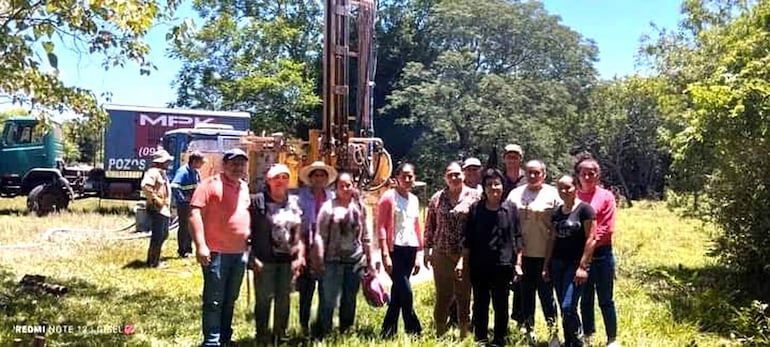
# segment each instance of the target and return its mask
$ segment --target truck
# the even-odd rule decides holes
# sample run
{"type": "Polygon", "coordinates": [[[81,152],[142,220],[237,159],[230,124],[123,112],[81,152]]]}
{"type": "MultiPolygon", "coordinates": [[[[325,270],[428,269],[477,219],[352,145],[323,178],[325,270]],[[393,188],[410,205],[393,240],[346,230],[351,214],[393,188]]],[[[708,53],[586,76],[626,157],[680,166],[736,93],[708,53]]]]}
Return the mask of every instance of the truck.
{"type": "Polygon", "coordinates": [[[64,162],[61,124],[56,122],[46,126],[33,117],[11,117],[4,122],[0,142],[0,196],[5,197],[27,196],[27,209],[41,217],[53,211],[66,209],[72,200],[93,197],[104,199],[135,200],[141,199],[140,181],[157,149],[165,148],[176,157],[168,172],[171,177],[184,162],[182,156],[191,143],[214,142],[221,146],[224,138],[236,139],[247,133],[250,126],[250,115],[245,112],[231,112],[116,105],[107,105],[108,123],[104,133],[101,149],[103,156],[102,163],[94,165],[75,165],[64,162]]]}

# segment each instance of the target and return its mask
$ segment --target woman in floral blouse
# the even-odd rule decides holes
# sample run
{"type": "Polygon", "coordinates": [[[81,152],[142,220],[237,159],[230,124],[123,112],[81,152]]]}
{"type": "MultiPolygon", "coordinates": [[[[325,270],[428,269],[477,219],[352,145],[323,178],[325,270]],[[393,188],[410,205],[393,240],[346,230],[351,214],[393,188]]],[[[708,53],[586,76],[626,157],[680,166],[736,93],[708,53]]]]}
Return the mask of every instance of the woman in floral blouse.
{"type": "Polygon", "coordinates": [[[434,267],[434,280],[436,291],[436,300],[434,308],[434,319],[437,336],[442,336],[447,330],[447,320],[452,301],[456,300],[461,339],[465,337],[469,331],[470,325],[470,304],[471,288],[468,269],[464,268],[461,257],[463,232],[468,215],[470,206],[480,199],[480,195],[478,191],[463,184],[464,179],[461,166],[458,162],[452,162],[446,167],[444,179],[447,187],[434,194],[429,203],[427,213],[425,229],[425,251],[424,256],[426,268],[434,267]]]}

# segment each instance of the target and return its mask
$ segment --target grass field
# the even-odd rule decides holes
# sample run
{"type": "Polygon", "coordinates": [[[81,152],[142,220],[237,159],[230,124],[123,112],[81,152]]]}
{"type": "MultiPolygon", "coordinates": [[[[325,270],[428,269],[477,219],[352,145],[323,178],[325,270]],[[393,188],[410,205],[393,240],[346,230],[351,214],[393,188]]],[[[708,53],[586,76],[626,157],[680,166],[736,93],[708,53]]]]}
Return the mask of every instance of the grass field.
{"type": "MultiPolygon", "coordinates": [[[[148,239],[108,240],[119,236],[131,236],[131,231],[109,231],[132,223],[131,202],[103,202],[98,207],[96,200],[78,201],[71,206],[72,212],[44,218],[24,215],[24,199],[4,199],[0,216],[0,345],[6,345],[20,337],[28,346],[34,335],[16,332],[17,326],[44,323],[74,327],[72,332],[50,333],[46,337],[49,346],[78,345],[110,346],[117,345],[144,346],[191,346],[200,343],[200,300],[202,285],[200,269],[193,259],[177,259],[174,231],[165,245],[163,255],[169,267],[165,269],[148,269],[143,266],[148,239]],[[60,297],[24,289],[17,284],[24,274],[46,275],[49,281],[66,286],[70,291],[60,297]],[[128,335],[102,330],[115,327],[121,331],[125,325],[135,326],[135,333],[128,335]],[[50,229],[63,227],[91,230],[51,233],[50,229]]],[[[706,256],[710,229],[697,221],[676,216],[661,204],[639,202],[634,208],[620,210],[615,242],[618,267],[615,295],[619,316],[619,341],[625,346],[722,346],[739,344],[723,330],[710,326],[704,318],[698,289],[683,295],[682,285],[699,273],[715,266],[706,256]]],[[[326,341],[326,345],[355,346],[472,346],[471,338],[459,342],[456,331],[439,341],[431,332],[432,319],[433,283],[427,282],[416,286],[417,311],[426,332],[419,340],[400,335],[395,341],[381,341],[377,337],[385,310],[369,308],[360,296],[355,331],[344,336],[334,336],[326,341]]],[[[235,338],[243,345],[251,345],[255,339],[249,298],[245,281],[236,307],[235,338]]],[[[297,329],[297,296],[293,295],[291,329],[297,329]]],[[[598,343],[604,343],[601,315],[597,312],[598,343]]],[[[537,318],[539,336],[546,337],[539,308],[537,318]]],[[[295,336],[291,344],[300,344],[304,341],[295,336]]],[[[706,312],[710,314],[726,314],[730,312],[706,312]]]]}

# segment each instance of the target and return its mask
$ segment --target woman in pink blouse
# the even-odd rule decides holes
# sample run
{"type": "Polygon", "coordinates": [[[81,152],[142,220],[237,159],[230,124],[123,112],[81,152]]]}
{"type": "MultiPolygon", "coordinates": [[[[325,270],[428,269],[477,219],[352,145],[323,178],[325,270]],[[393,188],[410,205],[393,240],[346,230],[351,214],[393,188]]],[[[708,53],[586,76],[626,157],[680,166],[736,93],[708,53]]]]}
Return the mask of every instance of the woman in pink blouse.
{"type": "Polygon", "coordinates": [[[406,333],[414,335],[421,335],[422,328],[413,306],[413,295],[409,281],[410,275],[416,275],[420,269],[420,264],[416,261],[418,251],[422,251],[423,241],[419,223],[419,201],[416,195],[411,192],[416,178],[414,165],[407,163],[403,163],[395,171],[397,186],[383,194],[377,206],[377,227],[383,263],[386,271],[392,279],[391,297],[382,327],[382,337],[387,338],[394,336],[397,331],[398,316],[402,312],[406,333]]]}

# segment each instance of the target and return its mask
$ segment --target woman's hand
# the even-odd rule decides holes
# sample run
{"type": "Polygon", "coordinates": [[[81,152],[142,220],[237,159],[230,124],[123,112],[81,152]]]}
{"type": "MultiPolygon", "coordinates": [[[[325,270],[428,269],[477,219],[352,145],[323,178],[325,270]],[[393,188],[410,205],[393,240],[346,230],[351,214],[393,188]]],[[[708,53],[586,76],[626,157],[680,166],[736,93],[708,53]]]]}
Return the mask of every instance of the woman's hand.
{"type": "Polygon", "coordinates": [[[588,278],[588,273],[586,269],[582,267],[578,267],[575,274],[574,281],[575,284],[580,285],[585,284],[588,278]]]}
{"type": "Polygon", "coordinates": [[[384,254],[382,257],[382,262],[384,267],[387,274],[392,276],[392,267],[393,269],[392,261],[390,257],[390,254],[384,254]]]}
{"type": "Polygon", "coordinates": [[[463,275],[464,265],[464,261],[461,259],[457,264],[455,268],[455,274],[458,281],[463,281],[463,275]]]}
{"type": "Polygon", "coordinates": [[[516,264],[514,268],[514,274],[513,281],[515,282],[519,282],[523,276],[525,274],[524,273],[520,264],[516,264]]]}

